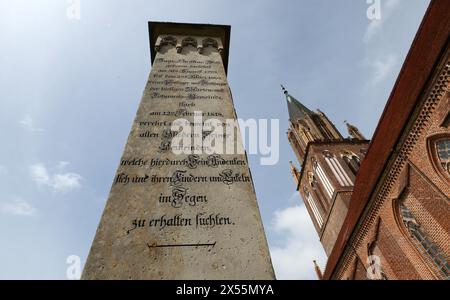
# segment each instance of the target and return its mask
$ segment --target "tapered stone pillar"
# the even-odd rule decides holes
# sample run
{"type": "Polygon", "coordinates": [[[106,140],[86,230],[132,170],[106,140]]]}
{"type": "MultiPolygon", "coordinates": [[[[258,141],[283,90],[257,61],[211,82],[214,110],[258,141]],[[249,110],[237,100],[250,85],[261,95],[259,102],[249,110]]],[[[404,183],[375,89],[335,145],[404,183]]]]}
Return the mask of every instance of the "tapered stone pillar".
{"type": "MultiPolygon", "coordinates": [[[[82,275],[82,279],[275,279],[258,207],[252,180],[245,153],[209,153],[202,145],[198,146],[195,141],[202,143],[214,132],[213,127],[204,126],[211,118],[224,123],[230,120],[237,120],[226,74],[229,48],[230,26],[149,22],[149,28],[152,63],[152,69],[120,163],[82,275]],[[192,138],[192,146],[174,144],[174,135],[192,138]],[[177,130],[181,118],[192,125],[192,132],[177,130]]],[[[240,134],[226,136],[225,131],[223,135],[242,145],[240,134]]]]}

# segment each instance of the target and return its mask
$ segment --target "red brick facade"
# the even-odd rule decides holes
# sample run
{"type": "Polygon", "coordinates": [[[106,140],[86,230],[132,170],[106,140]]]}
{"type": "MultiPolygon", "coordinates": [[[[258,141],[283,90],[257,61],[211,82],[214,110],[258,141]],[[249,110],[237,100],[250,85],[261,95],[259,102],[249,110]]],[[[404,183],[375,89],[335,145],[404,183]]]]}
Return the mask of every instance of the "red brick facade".
{"type": "Polygon", "coordinates": [[[299,191],[309,212],[329,259],[323,275],[325,279],[450,279],[450,84],[450,53],[449,49],[450,17],[450,7],[445,0],[434,0],[430,5],[371,142],[365,141],[354,126],[348,125],[352,139],[335,138],[331,139],[317,137],[308,141],[305,149],[300,149],[296,131],[301,130],[292,116],[303,116],[309,114],[291,114],[291,127],[288,133],[288,138],[302,165],[301,171],[291,167],[299,191]],[[362,160],[361,167],[355,176],[354,168],[358,159],[362,160]],[[359,157],[353,161],[348,158],[354,155],[359,157]],[[351,185],[346,180],[347,175],[351,185]]]}
{"type": "MultiPolygon", "coordinates": [[[[331,278],[340,279],[352,278],[352,266],[354,260],[367,261],[369,255],[377,255],[381,261],[381,267],[387,279],[450,279],[450,183],[444,169],[437,170],[435,162],[438,158],[438,153],[429,150],[436,148],[428,146],[438,137],[450,139],[450,128],[443,124],[450,110],[450,65],[448,47],[444,58],[436,69],[435,75],[426,94],[414,113],[415,118],[410,123],[402,138],[403,142],[398,151],[398,155],[391,159],[391,165],[385,170],[385,177],[378,182],[378,192],[372,201],[377,202],[369,212],[370,216],[359,222],[367,224],[355,232],[359,239],[359,243],[351,244],[355,250],[348,250],[331,278]],[[380,220],[381,224],[377,230],[373,220],[380,220]],[[375,245],[372,249],[367,249],[371,242],[375,245]]],[[[367,279],[364,275],[356,279],[367,279]]]]}

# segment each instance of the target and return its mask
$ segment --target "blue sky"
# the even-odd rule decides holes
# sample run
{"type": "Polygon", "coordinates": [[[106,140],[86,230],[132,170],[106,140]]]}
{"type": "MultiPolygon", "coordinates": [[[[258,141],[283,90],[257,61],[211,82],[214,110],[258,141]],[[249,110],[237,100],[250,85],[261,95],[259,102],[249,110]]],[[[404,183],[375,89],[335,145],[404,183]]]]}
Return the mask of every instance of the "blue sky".
{"type": "Polygon", "coordinates": [[[232,26],[228,79],[232,90],[237,113],[241,119],[280,119],[280,162],[273,166],[261,166],[258,155],[251,155],[249,159],[260,208],[278,278],[301,279],[315,279],[312,260],[317,259],[323,268],[326,259],[306,210],[295,190],[289,167],[289,160],[296,160],[284,134],[288,126],[286,105],[279,83],[285,84],[290,93],[311,109],[321,108],[345,135],[344,119],[356,125],[370,139],[390,92],[428,4],[428,0],[381,0],[381,20],[371,22],[366,15],[369,4],[364,0],[330,0],[274,1],[265,0],[183,1],[93,1],[81,0],[80,20],[67,19],[68,0],[25,1],[21,0],[0,0],[0,142],[0,279],[65,279],[68,255],[78,255],[84,264],[150,70],[150,60],[147,21],[162,21],[225,24],[232,26]]]}

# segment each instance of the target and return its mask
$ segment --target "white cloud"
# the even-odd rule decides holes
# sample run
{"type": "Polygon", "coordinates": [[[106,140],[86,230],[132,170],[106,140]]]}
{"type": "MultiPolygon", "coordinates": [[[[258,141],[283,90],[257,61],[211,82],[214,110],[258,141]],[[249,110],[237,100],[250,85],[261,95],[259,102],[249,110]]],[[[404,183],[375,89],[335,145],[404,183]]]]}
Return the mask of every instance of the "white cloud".
{"type": "Polygon", "coordinates": [[[399,5],[401,1],[399,0],[385,0],[381,2],[381,18],[378,20],[372,20],[367,27],[364,35],[363,40],[366,44],[372,41],[381,31],[385,22],[389,19],[393,12],[399,5]]]}
{"type": "Polygon", "coordinates": [[[31,132],[38,132],[40,133],[45,131],[43,128],[37,127],[34,121],[30,115],[26,114],[20,121],[20,124],[27,130],[31,132]]]}
{"type": "Polygon", "coordinates": [[[49,183],[50,181],[50,177],[48,174],[47,170],[43,164],[35,164],[30,167],[31,174],[33,179],[40,185],[44,185],[49,183]]]}
{"type": "Polygon", "coordinates": [[[66,173],[64,174],[58,174],[54,175],[53,180],[52,187],[57,191],[62,191],[62,192],[70,190],[81,187],[81,183],[80,182],[82,178],[79,174],[73,173],[66,173]]]}
{"type": "Polygon", "coordinates": [[[17,197],[12,200],[13,201],[5,202],[1,202],[0,205],[0,211],[4,214],[14,215],[19,216],[31,216],[35,214],[36,210],[34,207],[33,207],[27,202],[17,197]]]}
{"type": "MultiPolygon", "coordinates": [[[[56,173],[52,175],[50,174],[44,164],[38,163],[30,166],[30,172],[33,179],[37,184],[50,187],[53,191],[58,192],[67,192],[74,189],[81,187],[82,176],[76,173],[69,172],[67,173],[56,173]]],[[[57,169],[61,170],[63,168],[69,163],[67,162],[59,162],[57,169]]]]}
{"type": "Polygon", "coordinates": [[[325,254],[306,208],[303,203],[301,205],[290,207],[280,211],[276,211],[272,220],[271,229],[280,237],[282,241],[280,246],[271,247],[271,255],[275,271],[278,279],[317,279],[313,264],[313,260],[317,260],[322,269],[325,266],[326,258],[325,254]]]}
{"type": "Polygon", "coordinates": [[[397,64],[398,63],[398,59],[396,55],[391,54],[382,58],[378,58],[369,64],[369,65],[372,69],[373,73],[372,72],[372,77],[369,83],[372,85],[374,85],[385,80],[388,76],[392,74],[394,68],[397,64]]]}
{"type": "Polygon", "coordinates": [[[57,169],[62,169],[69,165],[70,163],[66,161],[60,161],[59,163],[58,161],[57,169]]]}

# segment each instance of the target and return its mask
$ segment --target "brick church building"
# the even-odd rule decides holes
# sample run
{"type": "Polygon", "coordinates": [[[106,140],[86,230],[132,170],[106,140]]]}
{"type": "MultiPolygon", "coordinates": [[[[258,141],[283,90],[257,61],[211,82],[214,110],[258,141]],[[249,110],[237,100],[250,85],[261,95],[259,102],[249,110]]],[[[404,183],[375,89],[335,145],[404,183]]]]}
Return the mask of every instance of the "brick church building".
{"type": "Polygon", "coordinates": [[[344,137],[322,111],[311,111],[283,88],[287,102],[290,124],[288,139],[301,166],[297,169],[291,162],[291,169],[297,189],[303,199],[328,258],[327,263],[323,271],[316,265],[316,270],[320,279],[450,279],[450,71],[450,53],[449,48],[450,26],[450,5],[448,0],[432,0],[408,54],[371,141],[367,140],[355,126],[347,123],[349,137],[344,137]]]}

